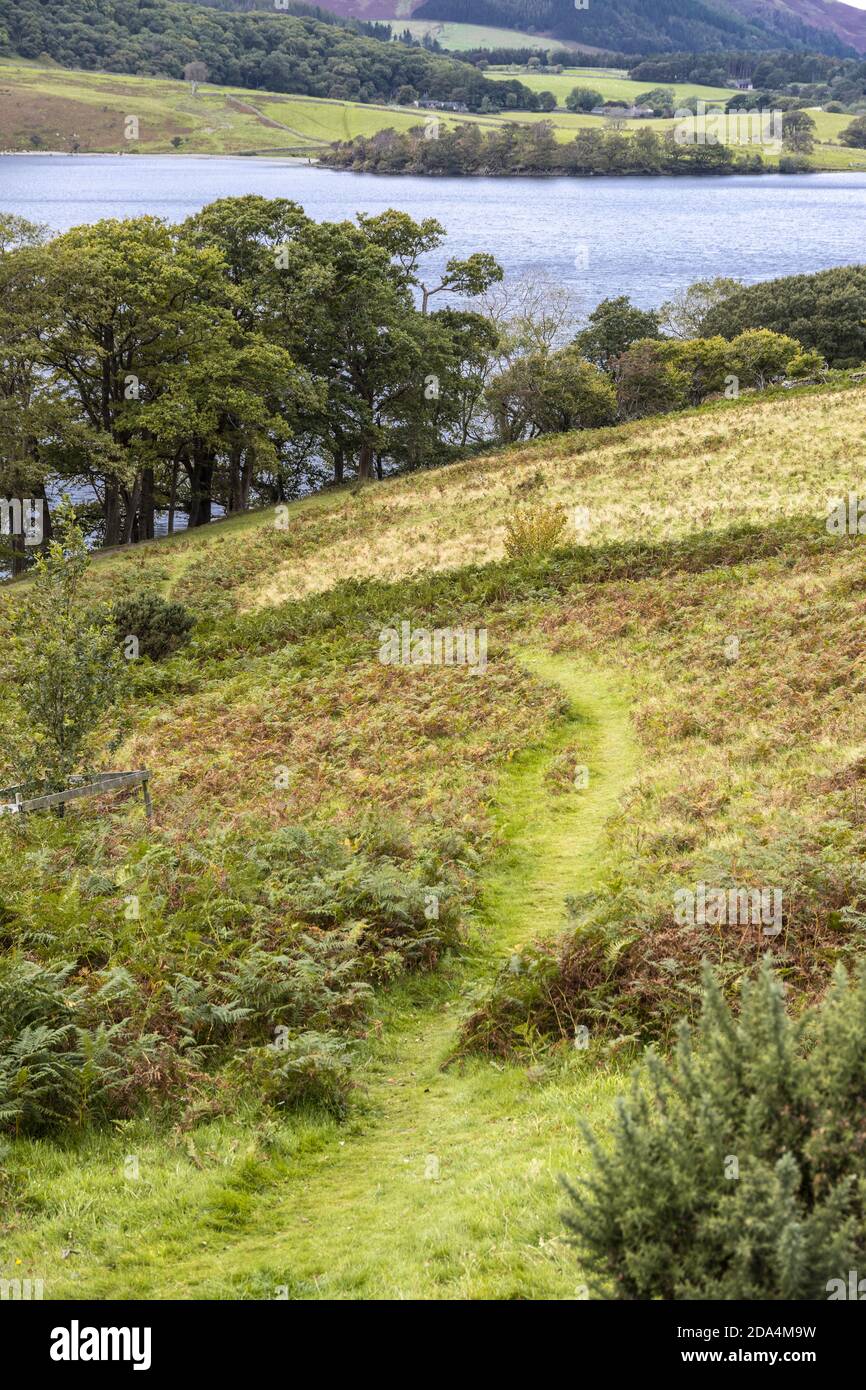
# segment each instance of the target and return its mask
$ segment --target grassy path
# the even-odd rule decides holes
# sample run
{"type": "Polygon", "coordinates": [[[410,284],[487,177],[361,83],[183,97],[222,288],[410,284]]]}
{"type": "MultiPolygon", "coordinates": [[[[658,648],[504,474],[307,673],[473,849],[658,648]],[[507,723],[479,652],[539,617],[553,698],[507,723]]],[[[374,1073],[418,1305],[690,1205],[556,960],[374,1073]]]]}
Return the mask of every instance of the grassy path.
{"type": "MultiPolygon", "coordinates": [[[[593,886],[605,823],[634,768],[636,756],[626,708],[606,677],[561,658],[530,652],[524,662],[539,678],[559,684],[569,701],[568,712],[542,745],[516,758],[502,778],[497,817],[506,842],[486,886],[480,910],[483,947],[448,979],[423,981],[390,1000],[382,1020],[385,1043],[365,1075],[370,1110],[353,1132],[304,1158],[289,1197],[267,1211],[266,1226],[232,1239],[224,1262],[251,1290],[283,1285],[290,1297],[421,1298],[573,1297],[579,1274],[559,1236],[557,1175],[574,1166],[580,1146],[573,1122],[576,1111],[601,1118],[606,1113],[617,1079],[574,1063],[537,1078],[524,1067],[498,1066],[481,1060],[439,1069],[455,1040],[454,995],[490,974],[499,960],[531,937],[560,930],[564,896],[593,886]],[[576,741],[589,748],[590,787],[572,794],[552,795],[544,780],[553,756],[576,741]]],[[[207,1276],[213,1254],[176,1272],[188,1296],[229,1291],[207,1276]]]]}
{"type": "Polygon", "coordinates": [[[375,1023],[378,1034],[360,1074],[366,1102],[346,1123],[297,1117],[285,1124],[237,1115],[167,1136],[136,1119],[113,1133],[93,1130],[67,1146],[23,1141],[18,1161],[27,1176],[28,1201],[45,1211],[45,1220],[25,1223],[0,1242],[0,1272],[43,1278],[50,1298],[274,1298],[283,1289],[289,1298],[574,1298],[581,1278],[574,1256],[561,1239],[559,1175],[580,1168],[582,1146],[574,1118],[604,1123],[621,1078],[577,1051],[550,1064],[512,1066],[475,1058],[441,1069],[452,1051],[468,996],[528,939],[562,930],[564,896],[592,888],[600,871],[604,826],[635,766],[636,756],[626,705],[610,680],[598,670],[545,654],[525,653],[524,660],[537,677],[562,687],[565,711],[543,743],[515,757],[500,778],[495,811],[503,843],[486,880],[470,949],[461,961],[404,982],[381,996],[375,1023]],[[568,749],[564,762],[586,762],[591,772],[586,790],[555,793],[548,780],[549,770],[568,749]],[[123,1180],[124,1155],[140,1159],[140,1181],[123,1180]]]}

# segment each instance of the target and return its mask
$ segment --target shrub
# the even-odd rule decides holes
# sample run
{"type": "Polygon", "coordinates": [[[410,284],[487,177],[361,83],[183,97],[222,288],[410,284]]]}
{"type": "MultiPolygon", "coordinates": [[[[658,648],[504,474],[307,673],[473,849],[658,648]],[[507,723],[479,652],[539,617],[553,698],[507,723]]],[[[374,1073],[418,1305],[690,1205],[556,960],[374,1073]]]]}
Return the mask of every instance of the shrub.
{"type": "Polygon", "coordinates": [[[115,649],[108,613],[87,610],[82,585],[90,563],[84,537],[70,506],[65,502],[55,516],[56,532],[45,553],[38,556],[11,641],[11,662],[7,674],[15,705],[8,729],[17,781],[62,790],[71,775],[88,767],[98,751],[102,720],[119,696],[123,665],[115,649]]]}
{"type": "Polygon", "coordinates": [[[571,111],[590,112],[594,107],[602,105],[603,100],[601,94],[594,89],[583,86],[576,86],[567,95],[565,105],[571,111]]]}
{"type": "MultiPolygon", "coordinates": [[[[861,115],[852,120],[848,126],[842,131],[839,137],[840,143],[849,147],[858,148],[866,148],[866,116],[861,115]]],[[[828,105],[825,109],[829,111],[832,107],[828,105]]],[[[842,108],[837,105],[837,110],[842,108]]]]}
{"type": "Polygon", "coordinates": [[[589,316],[587,327],[576,336],[574,342],[583,356],[604,369],[608,369],[613,360],[625,353],[633,344],[641,340],[659,338],[659,315],[654,311],[645,311],[633,306],[626,295],[603,300],[589,316]]]}
{"type": "Polygon", "coordinates": [[[530,558],[543,555],[554,549],[561,540],[566,526],[566,515],[561,509],[539,505],[522,507],[507,523],[505,544],[506,554],[513,559],[530,558]]]}
{"type": "Polygon", "coordinates": [[[637,342],[612,362],[612,367],[620,415],[626,420],[683,408],[689,402],[689,375],[669,359],[666,346],[648,339],[637,342]]]}
{"type": "Polygon", "coordinates": [[[565,1219],[580,1250],[594,1291],[607,1299],[822,1300],[865,1258],[866,1135],[862,1123],[866,1084],[866,966],[852,983],[840,965],[823,1004],[796,1021],[785,1011],[784,988],[765,962],[757,979],[742,985],[740,1016],[734,1017],[712,975],[706,970],[700,1031],[696,1047],[685,1024],[671,1064],[651,1052],[634,1076],[630,1095],[620,1100],[609,1153],[587,1130],[591,1153],[591,1173],[568,1191],[572,1202],[565,1219]]]}
{"type": "Polygon", "coordinates": [[[492,380],[486,392],[486,401],[493,417],[498,438],[504,442],[513,442],[527,436],[587,428],[596,428],[613,422],[616,415],[616,397],[611,382],[600,369],[582,358],[576,348],[570,347],[554,352],[539,352],[518,359],[492,380]]]}
{"type": "Polygon", "coordinates": [[[736,291],[708,311],[702,330],[706,335],[720,334],[730,340],[747,329],[765,328],[791,337],[807,348],[815,348],[833,365],[845,358],[863,361],[866,350],[866,266],[852,265],[806,275],[797,275],[759,283],[736,291]]]}
{"type": "Polygon", "coordinates": [[[779,158],[778,170],[780,174],[800,174],[812,172],[812,167],[809,161],[805,156],[799,155],[784,155],[779,158]]]}
{"type": "Polygon", "coordinates": [[[138,655],[158,660],[174,652],[188,640],[195,619],[182,604],[169,602],[154,593],[142,593],[122,600],[115,605],[113,614],[116,632],[122,643],[132,636],[138,640],[138,655]]]}
{"type": "Polygon", "coordinates": [[[168,989],[172,1008],[180,1024],[184,1044],[198,1057],[222,1042],[263,1041],[289,1031],[344,1027],[363,1018],[372,992],[370,986],[358,979],[359,963],[343,933],[334,940],[304,936],[291,954],[266,950],[257,944],[217,977],[203,981],[180,974],[168,989]]]}
{"type": "Polygon", "coordinates": [[[787,374],[790,379],[806,379],[819,376],[826,371],[826,365],[820,353],[810,350],[800,350],[787,362],[787,374]]]}
{"type": "Polygon", "coordinates": [[[277,1050],[282,1060],[269,1082],[281,1107],[297,1096],[339,1110],[350,1043],[362,1035],[375,984],[429,966],[462,941],[460,903],[476,869],[475,856],[462,832],[435,827],[413,837],[395,817],[369,811],[350,827],[289,826],[252,838],[247,831],[219,832],[197,844],[156,837],[138,846],[131,880],[117,881],[108,860],[110,832],[99,826],[72,836],[50,825],[40,831],[41,853],[30,857],[28,874],[4,851],[17,840],[17,829],[0,843],[0,922],[10,954],[0,958],[0,1130],[35,1134],[135,1113],[146,1100],[177,1102],[194,1082],[197,1104],[220,1105],[226,1076],[277,1050]],[[124,887],[132,887],[143,903],[144,932],[135,918],[118,926],[124,887]],[[20,953],[46,950],[76,965],[35,964],[20,953]],[[88,868],[65,883],[71,862],[88,868]],[[295,1046],[300,1038],[317,1038],[316,1047],[295,1046]]]}
{"type": "Polygon", "coordinates": [[[340,931],[348,933],[359,977],[377,981],[412,968],[433,966],[444,950],[456,948],[460,942],[459,885],[433,845],[427,847],[412,866],[405,863],[406,846],[398,843],[396,858],[393,827],[367,819],[359,828],[358,839],[353,842],[332,828],[287,827],[273,835],[259,851],[263,863],[267,865],[268,889],[273,901],[296,921],[327,933],[336,950],[340,931]]]}
{"type": "MultiPolygon", "coordinates": [[[[729,370],[736,375],[741,386],[753,386],[763,390],[772,380],[782,378],[788,373],[790,364],[802,356],[803,350],[799,342],[788,336],[763,329],[744,331],[732,340],[728,358],[729,370]]],[[[821,362],[820,354],[815,353],[811,360],[821,362]]]]}
{"type": "Polygon", "coordinates": [[[295,1036],[286,1036],[276,1043],[248,1049],[238,1057],[232,1069],[233,1076],[252,1089],[261,1103],[269,1107],[288,1110],[304,1105],[316,1106],[339,1116],[345,1115],[350,1091],[350,1045],[332,1034],[306,1032],[295,1036]]]}

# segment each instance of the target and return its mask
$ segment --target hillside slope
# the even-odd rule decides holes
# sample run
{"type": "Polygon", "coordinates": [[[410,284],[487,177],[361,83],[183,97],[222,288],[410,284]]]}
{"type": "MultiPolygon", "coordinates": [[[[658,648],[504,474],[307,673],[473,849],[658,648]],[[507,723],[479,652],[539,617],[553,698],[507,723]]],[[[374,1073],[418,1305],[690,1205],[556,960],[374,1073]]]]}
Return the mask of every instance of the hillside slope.
{"type": "MultiPolygon", "coordinates": [[[[866,853],[866,685],[858,671],[864,595],[862,541],[825,530],[827,495],[866,492],[866,454],[857,443],[866,389],[836,387],[746,398],[612,430],[555,437],[424,474],[321,494],[290,506],[288,530],[261,513],[98,559],[91,572],[94,598],[154,589],[189,604],[199,618],[191,647],[133,671],[122,765],[152,767],[156,820],[146,828],[137,804],[80,804],[62,821],[0,822],[0,886],[5,954],[73,962],[75,983],[160,1040],[129,1084],[146,1109],[64,1138],[12,1136],[2,1158],[4,1260],[46,1283],[46,1297],[422,1297],[573,1298],[581,1276],[561,1238],[556,1174],[585,1162],[575,1114],[604,1123],[634,1043],[661,1035],[692,1005],[699,956],[712,958],[728,988],[769,948],[761,930],[676,930],[671,892],[684,882],[781,884],[785,906],[782,932],[771,944],[795,998],[820,993],[834,962],[862,950],[866,853]],[[278,992],[250,992],[270,959],[284,981],[300,931],[322,951],[340,942],[342,969],[361,960],[376,991],[368,1011],[330,1019],[354,1057],[353,1088],[344,1121],[239,1087],[247,1035],[232,1037],[222,1072],[208,1051],[178,1073],[176,1008],[188,1029],[222,998],[194,993],[230,977],[262,1016],[262,1041],[286,1015],[278,992]],[[490,636],[485,669],[382,663],[381,631],[405,623],[421,628],[480,627],[490,636]],[[526,503],[567,506],[575,524],[563,549],[532,562],[503,558],[505,524],[526,503]],[[415,891],[440,864],[449,876],[438,922],[417,921],[415,891]],[[349,885],[351,921],[320,903],[321,884],[349,885]],[[580,1025],[593,1035],[587,1052],[573,1046],[580,1025]],[[123,913],[134,893],[141,917],[123,913]]],[[[27,583],[2,591],[0,630],[12,624],[27,583]]],[[[280,1054],[261,1043],[250,1060],[273,1069],[280,1054]]]]}
{"type": "Polygon", "coordinates": [[[610,0],[604,5],[575,6],[571,0],[426,0],[413,11],[414,17],[500,25],[517,29],[532,29],[618,53],[643,54],[681,51],[799,49],[838,54],[850,53],[855,38],[860,48],[866,46],[866,33],[855,11],[843,4],[813,0],[664,0],[610,0]]]}
{"type": "Polygon", "coordinates": [[[815,30],[833,33],[843,43],[849,45],[859,53],[866,51],[866,11],[853,5],[832,0],[727,0],[731,7],[746,18],[759,20],[771,29],[778,26],[783,32],[787,28],[796,33],[799,25],[805,25],[815,30]]]}
{"type": "MultiPolygon", "coordinates": [[[[65,67],[180,79],[191,62],[202,64],[210,79],[219,84],[340,99],[377,102],[393,100],[406,85],[439,100],[461,101],[476,110],[484,99],[505,107],[505,96],[473,66],[414,47],[387,43],[352,32],[344,26],[286,14],[227,12],[177,0],[76,0],[59,8],[52,0],[0,0],[0,56],[15,56],[30,60],[51,60],[65,67]],[[98,31],[99,46],[93,46],[91,32],[98,31]]],[[[517,82],[513,83],[514,105],[522,106],[524,93],[517,82]]]]}

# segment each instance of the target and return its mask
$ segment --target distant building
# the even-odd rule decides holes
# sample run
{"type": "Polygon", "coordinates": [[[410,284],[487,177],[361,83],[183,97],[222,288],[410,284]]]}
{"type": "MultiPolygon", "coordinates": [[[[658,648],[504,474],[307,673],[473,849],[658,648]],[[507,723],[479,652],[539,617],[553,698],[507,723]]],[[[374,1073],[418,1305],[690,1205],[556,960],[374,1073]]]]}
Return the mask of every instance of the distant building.
{"type": "Polygon", "coordinates": [[[752,81],[748,79],[731,79],[726,82],[726,86],[734,88],[743,91],[750,91],[754,90],[752,81]]]}
{"type": "Polygon", "coordinates": [[[592,109],[591,115],[620,119],[644,119],[653,117],[654,113],[653,108],[645,106],[629,106],[609,104],[605,104],[592,109]]]}
{"type": "Polygon", "coordinates": [[[468,112],[469,108],[465,103],[449,101],[440,101],[424,98],[420,100],[413,102],[413,105],[422,109],[430,109],[443,110],[455,112],[468,112]]]}

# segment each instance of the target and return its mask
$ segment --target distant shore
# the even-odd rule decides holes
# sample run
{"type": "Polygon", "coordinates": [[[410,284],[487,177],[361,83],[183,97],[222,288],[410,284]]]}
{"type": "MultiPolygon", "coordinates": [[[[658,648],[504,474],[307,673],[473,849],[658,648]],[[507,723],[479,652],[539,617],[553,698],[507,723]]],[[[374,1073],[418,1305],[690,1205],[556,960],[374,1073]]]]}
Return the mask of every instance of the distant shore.
{"type": "Polygon", "coordinates": [[[188,150],[156,151],[91,151],[41,150],[0,150],[0,157],[79,158],[131,159],[154,158],[178,159],[191,158],[216,160],[235,159],[268,159],[291,165],[316,165],[317,161],[306,156],[282,154],[278,152],[260,151],[236,152],[227,154],[188,150]]]}
{"type": "Polygon", "coordinates": [[[856,166],[845,168],[818,167],[782,172],[774,165],[760,170],[722,169],[704,171],[693,169],[684,172],[620,170],[581,172],[548,171],[434,172],[422,172],[415,170],[359,170],[321,162],[317,158],[264,151],[238,152],[227,154],[186,150],[180,151],[129,152],[123,151],[0,150],[0,158],[11,157],[33,158],[146,159],[182,160],[191,158],[218,161],[232,160],[273,162],[291,166],[364,176],[385,177],[399,181],[404,178],[423,178],[428,180],[459,179],[478,181],[509,179],[545,180],[566,178],[575,180],[621,178],[648,178],[678,181],[685,177],[696,176],[716,179],[733,176],[799,178],[822,174],[847,175],[853,172],[866,172],[856,166]]]}

